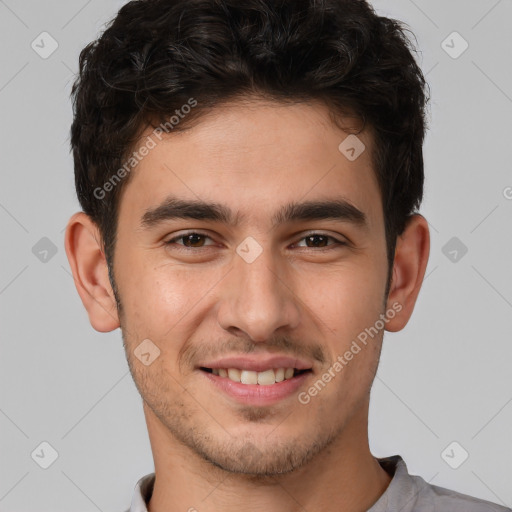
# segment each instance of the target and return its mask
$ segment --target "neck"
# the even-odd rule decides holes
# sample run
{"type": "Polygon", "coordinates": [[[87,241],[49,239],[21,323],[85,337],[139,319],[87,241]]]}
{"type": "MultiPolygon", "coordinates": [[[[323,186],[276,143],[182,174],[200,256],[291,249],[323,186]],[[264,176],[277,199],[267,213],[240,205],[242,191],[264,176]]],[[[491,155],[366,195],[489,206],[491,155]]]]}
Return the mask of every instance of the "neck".
{"type": "Polygon", "coordinates": [[[148,512],[200,511],[205,512],[239,512],[241,501],[246,512],[256,511],[275,512],[289,511],[356,512],[369,509],[379,498],[389,485],[391,478],[369,451],[367,431],[368,403],[352,418],[337,438],[321,452],[306,464],[293,472],[261,479],[242,474],[229,473],[209,463],[174,438],[146,405],[145,412],[155,465],[155,483],[152,496],[148,506],[148,512]]]}

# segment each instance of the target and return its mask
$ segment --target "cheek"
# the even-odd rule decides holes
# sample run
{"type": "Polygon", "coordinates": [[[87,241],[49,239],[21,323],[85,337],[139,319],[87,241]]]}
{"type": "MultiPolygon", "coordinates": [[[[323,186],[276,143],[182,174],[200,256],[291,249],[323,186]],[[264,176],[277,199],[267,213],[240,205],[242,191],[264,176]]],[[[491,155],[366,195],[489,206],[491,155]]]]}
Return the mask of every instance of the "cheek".
{"type": "Polygon", "coordinates": [[[187,339],[200,325],[206,310],[211,304],[211,295],[216,293],[216,286],[222,286],[221,279],[226,270],[206,269],[200,270],[188,268],[184,265],[172,263],[149,264],[140,258],[137,266],[133,264],[123,276],[121,294],[127,329],[133,337],[136,332],[139,339],[149,338],[158,345],[163,355],[175,357],[180,348],[182,341],[187,339]]]}
{"type": "Polygon", "coordinates": [[[346,339],[357,334],[362,329],[373,324],[381,312],[384,290],[382,276],[375,265],[347,264],[322,273],[318,272],[311,276],[304,284],[300,293],[303,300],[308,306],[323,323],[327,334],[335,335],[341,339],[346,339]]]}
{"type": "Polygon", "coordinates": [[[143,261],[127,261],[123,269],[119,264],[118,286],[125,316],[131,330],[138,330],[146,337],[159,336],[162,329],[169,330],[185,310],[190,307],[191,297],[190,290],[179,277],[179,272],[174,269],[155,266],[143,261]]]}

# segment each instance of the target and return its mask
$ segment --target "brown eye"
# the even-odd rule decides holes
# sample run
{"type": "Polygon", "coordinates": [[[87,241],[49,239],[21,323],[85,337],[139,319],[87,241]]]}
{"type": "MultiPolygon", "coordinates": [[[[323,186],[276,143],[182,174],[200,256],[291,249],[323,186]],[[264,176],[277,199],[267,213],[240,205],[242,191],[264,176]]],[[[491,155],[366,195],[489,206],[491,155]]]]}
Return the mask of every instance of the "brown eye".
{"type": "Polygon", "coordinates": [[[184,242],[185,247],[186,246],[190,246],[188,244],[190,243],[192,247],[195,247],[202,246],[201,241],[202,240],[204,243],[204,239],[202,239],[203,235],[197,234],[189,234],[191,235],[186,235],[181,238],[184,242]]]}
{"type": "Polygon", "coordinates": [[[201,248],[206,246],[204,243],[205,239],[210,239],[210,237],[204,234],[195,232],[188,233],[182,234],[167,241],[165,245],[175,245],[180,246],[186,248],[201,248]],[[183,243],[178,243],[179,240],[183,243]]]}
{"type": "Polygon", "coordinates": [[[304,247],[311,248],[323,248],[328,247],[334,245],[345,245],[345,243],[331,236],[325,234],[317,233],[312,233],[301,239],[306,241],[306,246],[304,247]],[[335,243],[328,244],[328,240],[333,240],[335,243]]]}
{"type": "Polygon", "coordinates": [[[312,243],[314,247],[324,247],[328,244],[327,243],[329,237],[322,235],[311,235],[305,238],[306,241],[312,243]]]}

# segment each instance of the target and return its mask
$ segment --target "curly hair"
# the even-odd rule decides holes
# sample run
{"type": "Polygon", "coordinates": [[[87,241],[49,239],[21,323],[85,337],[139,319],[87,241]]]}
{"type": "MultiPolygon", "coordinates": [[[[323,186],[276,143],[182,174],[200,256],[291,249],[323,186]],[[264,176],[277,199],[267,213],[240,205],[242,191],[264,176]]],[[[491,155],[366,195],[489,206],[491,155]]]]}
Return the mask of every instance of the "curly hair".
{"type": "Polygon", "coordinates": [[[405,32],[410,32],[402,22],[378,15],[365,0],[134,0],[123,6],[98,39],[87,45],[80,53],[79,72],[72,89],[74,119],[71,128],[71,145],[74,161],[76,190],[82,209],[98,226],[110,271],[113,263],[120,194],[130,179],[130,174],[106,194],[97,192],[123,165],[145,128],[167,118],[196,97],[196,104],[171,130],[178,131],[193,127],[207,112],[223,103],[254,95],[281,102],[305,102],[318,99],[327,106],[334,121],[340,113],[354,113],[373,132],[372,160],[382,199],[389,267],[391,272],[397,238],[403,231],[409,218],[419,207],[423,197],[424,174],[422,149],[426,127],[425,111],[428,100],[428,86],[413,54],[417,52],[405,32]]]}

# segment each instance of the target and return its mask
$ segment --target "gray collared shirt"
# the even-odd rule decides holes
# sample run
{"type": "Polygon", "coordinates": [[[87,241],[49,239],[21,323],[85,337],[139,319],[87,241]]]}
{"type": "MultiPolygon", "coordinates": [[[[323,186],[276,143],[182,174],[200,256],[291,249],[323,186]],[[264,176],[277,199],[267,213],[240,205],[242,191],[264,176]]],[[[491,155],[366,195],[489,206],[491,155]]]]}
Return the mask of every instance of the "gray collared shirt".
{"type": "MultiPolygon", "coordinates": [[[[428,484],[423,478],[409,474],[407,467],[401,456],[396,455],[378,459],[382,467],[393,477],[386,491],[367,512],[501,512],[512,511],[512,509],[436,486],[428,484]]],[[[140,479],[136,485],[130,509],[125,512],[147,512],[147,505],[153,491],[155,473],[151,473],[140,479]]]]}

